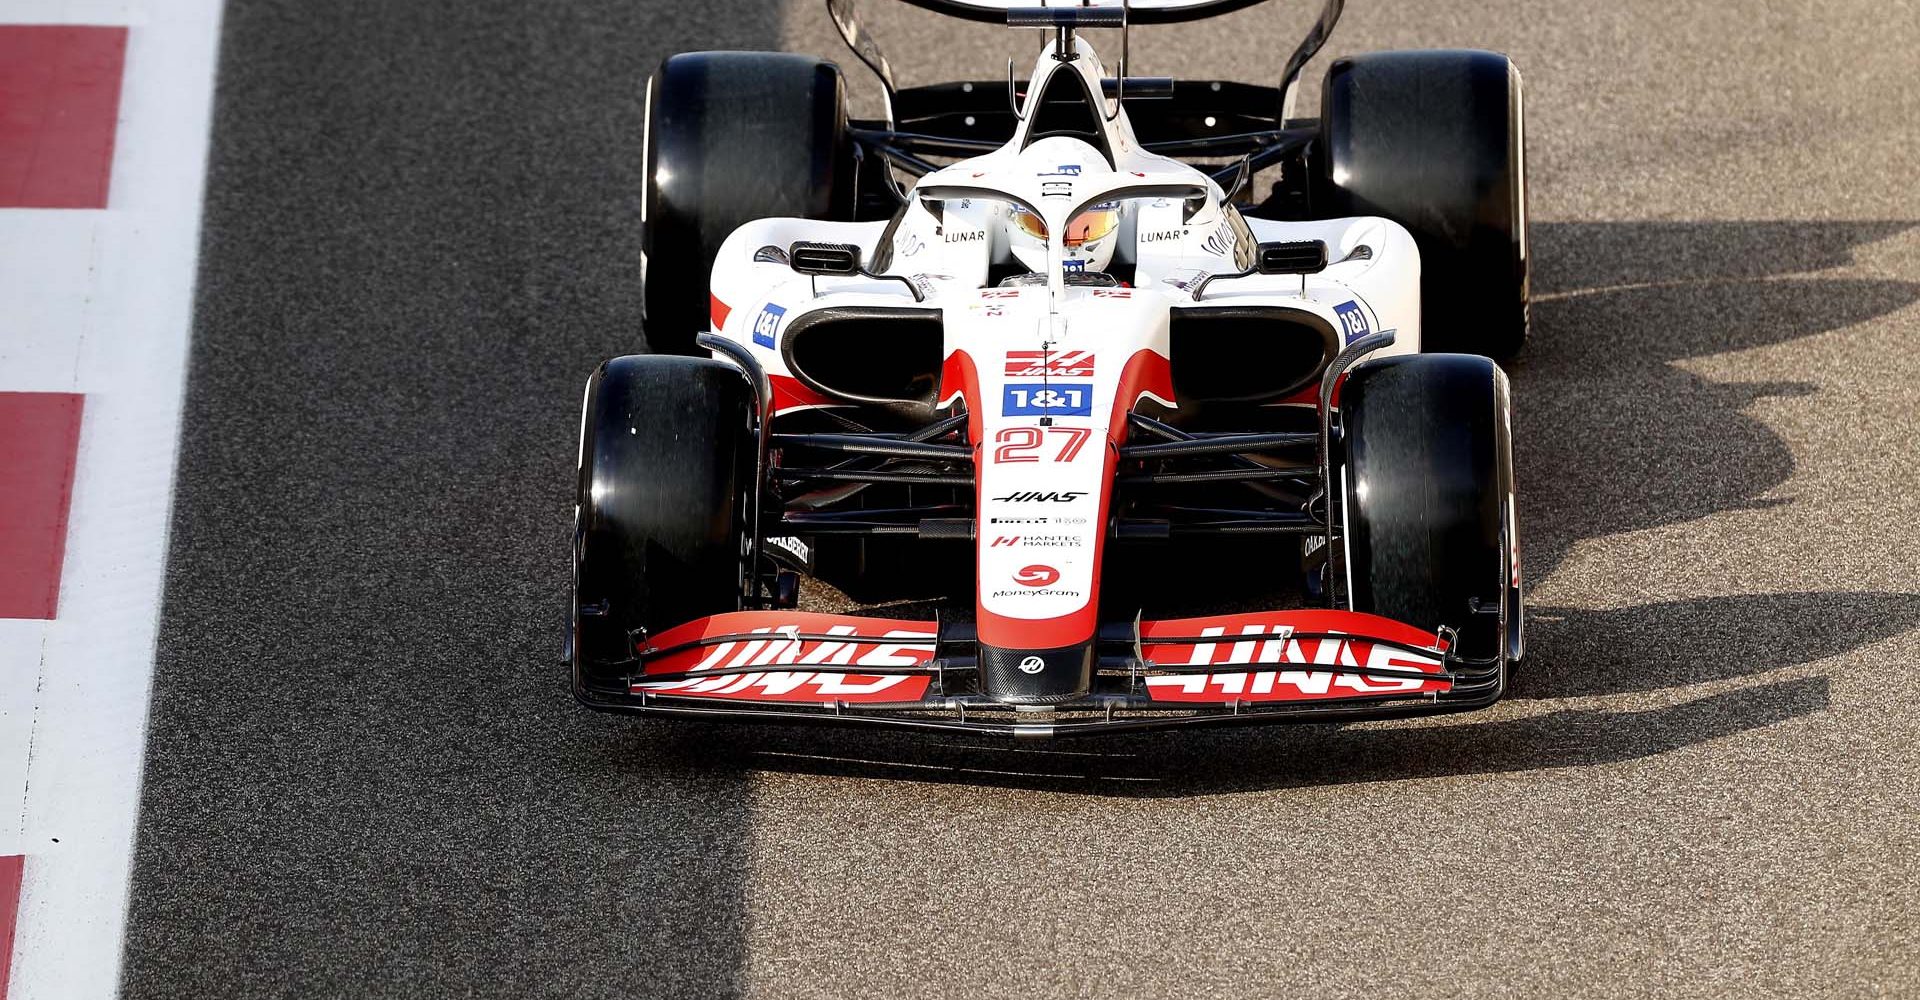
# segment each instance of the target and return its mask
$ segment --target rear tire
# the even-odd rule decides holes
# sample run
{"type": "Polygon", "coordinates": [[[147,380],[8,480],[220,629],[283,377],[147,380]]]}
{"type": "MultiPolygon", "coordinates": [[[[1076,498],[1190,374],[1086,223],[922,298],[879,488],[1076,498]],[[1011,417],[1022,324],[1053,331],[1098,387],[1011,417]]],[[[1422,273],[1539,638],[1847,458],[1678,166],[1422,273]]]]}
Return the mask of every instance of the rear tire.
{"type": "Polygon", "coordinates": [[[1340,216],[1372,215],[1390,218],[1409,229],[1419,247],[1422,267],[1423,339],[1424,349],[1481,354],[1503,360],[1518,354],[1529,332],[1530,293],[1521,76],[1506,57],[1492,52],[1462,50],[1370,53],[1336,60],[1328,69],[1322,99],[1316,214],[1340,216]]]}
{"type": "Polygon", "coordinates": [[[642,628],[651,635],[696,618],[739,609],[744,588],[744,535],[756,453],[751,430],[754,393],[740,369],[716,360],[661,356],[626,356],[605,362],[588,381],[582,422],[574,570],[574,659],[578,682],[591,684],[623,669],[633,659],[633,638],[642,628]]]}
{"type": "Polygon", "coordinates": [[[1487,357],[1456,355],[1398,355],[1353,368],[1340,392],[1344,464],[1338,470],[1343,507],[1347,602],[1352,610],[1378,614],[1424,629],[1457,628],[1463,655],[1470,657],[1512,656],[1521,616],[1512,512],[1513,486],[1509,396],[1506,375],[1487,357]]]}
{"type": "Polygon", "coordinates": [[[709,277],[719,247],[741,224],[764,218],[852,219],[855,191],[852,146],[848,141],[843,79],[835,65],[801,55],[761,52],[699,52],[669,56],[649,82],[643,248],[646,262],[643,304],[647,342],[653,353],[694,354],[696,335],[707,328],[711,307],[709,277]]]}

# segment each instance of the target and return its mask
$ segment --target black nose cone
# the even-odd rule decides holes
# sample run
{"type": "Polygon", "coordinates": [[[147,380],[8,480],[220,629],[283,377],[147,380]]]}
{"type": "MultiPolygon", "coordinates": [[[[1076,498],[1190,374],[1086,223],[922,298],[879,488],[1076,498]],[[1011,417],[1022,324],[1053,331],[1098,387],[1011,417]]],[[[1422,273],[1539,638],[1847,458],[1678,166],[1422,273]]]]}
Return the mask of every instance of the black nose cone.
{"type": "Polygon", "coordinates": [[[1093,643],[1088,643],[1053,649],[1008,649],[981,644],[979,662],[983,687],[989,696],[1003,703],[1025,705],[1049,705],[1072,701],[1090,692],[1094,659],[1093,643]]]}

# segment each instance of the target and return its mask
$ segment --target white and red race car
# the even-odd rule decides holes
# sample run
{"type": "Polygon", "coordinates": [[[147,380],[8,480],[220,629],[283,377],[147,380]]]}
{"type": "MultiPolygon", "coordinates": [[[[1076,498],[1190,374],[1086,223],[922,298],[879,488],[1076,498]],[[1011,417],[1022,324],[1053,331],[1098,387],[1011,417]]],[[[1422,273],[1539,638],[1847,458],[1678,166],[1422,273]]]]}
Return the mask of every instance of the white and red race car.
{"type": "Polygon", "coordinates": [[[849,121],[839,69],[809,57],[772,53],[692,53],[669,58],[650,82],[645,226],[648,354],[610,359],[588,380],[581,431],[570,656],[576,696],[590,707],[667,715],[856,723],[1043,736],[1200,724],[1360,717],[1481,707],[1496,701],[1523,647],[1507,379],[1493,359],[1517,351],[1526,333],[1528,292],[1519,75],[1503,56],[1475,51],[1376,53],[1333,63],[1317,120],[1289,116],[1299,73],[1340,14],[1331,0],[1275,86],[1134,77],[1108,73],[1083,32],[1147,24],[1202,16],[1252,0],[1029,7],[956,0],[913,0],[948,13],[1046,29],[1046,42],[1028,78],[901,89],[848,2],[829,0],[835,23],[886,92],[885,120],[849,121]],[[796,611],[800,573],[883,596],[888,582],[954,580],[952,608],[928,621],[796,611]],[[1159,619],[1148,612],[1193,587],[1174,574],[1143,582],[1127,560],[1157,547],[1193,555],[1216,593],[1256,595],[1297,580],[1295,607],[1159,619]]]}

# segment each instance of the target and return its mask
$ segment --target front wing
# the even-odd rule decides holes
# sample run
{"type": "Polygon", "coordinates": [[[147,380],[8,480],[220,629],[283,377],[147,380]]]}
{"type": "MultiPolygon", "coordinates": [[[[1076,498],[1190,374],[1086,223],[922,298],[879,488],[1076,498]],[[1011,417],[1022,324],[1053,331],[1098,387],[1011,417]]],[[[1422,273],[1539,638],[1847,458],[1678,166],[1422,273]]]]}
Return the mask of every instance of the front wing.
{"type": "Polygon", "coordinates": [[[1042,737],[1214,724],[1369,718],[1480,708],[1499,698],[1505,681],[1501,661],[1467,661],[1453,654],[1451,637],[1373,615],[1337,610],[1309,609],[1116,624],[1101,628],[1095,689],[1082,699],[1041,710],[1004,705],[982,690],[977,676],[971,625],[782,611],[742,611],[699,619],[639,643],[625,676],[595,684],[576,671],[575,694],[590,708],[651,714],[793,722],[827,722],[1042,737]]]}

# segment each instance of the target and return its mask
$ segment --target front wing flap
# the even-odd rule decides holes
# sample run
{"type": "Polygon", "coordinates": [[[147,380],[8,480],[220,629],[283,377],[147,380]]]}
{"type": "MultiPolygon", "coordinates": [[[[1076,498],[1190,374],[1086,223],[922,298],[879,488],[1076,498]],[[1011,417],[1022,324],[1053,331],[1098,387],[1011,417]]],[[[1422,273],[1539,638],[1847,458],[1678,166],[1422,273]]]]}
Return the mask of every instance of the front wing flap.
{"type": "Polygon", "coordinates": [[[1210,724],[1389,716],[1477,708],[1497,700],[1505,679],[1501,663],[1462,662],[1450,654],[1450,635],[1423,631],[1383,617],[1337,610],[1308,609],[1115,624],[1102,628],[1095,689],[1085,698],[1039,712],[1003,705],[979,693],[972,625],[786,611],[742,611],[695,620],[636,644],[634,667],[619,690],[576,686],[576,693],[589,707],[620,711],[793,722],[823,721],[1023,736],[1054,736],[1210,724]]]}

